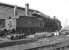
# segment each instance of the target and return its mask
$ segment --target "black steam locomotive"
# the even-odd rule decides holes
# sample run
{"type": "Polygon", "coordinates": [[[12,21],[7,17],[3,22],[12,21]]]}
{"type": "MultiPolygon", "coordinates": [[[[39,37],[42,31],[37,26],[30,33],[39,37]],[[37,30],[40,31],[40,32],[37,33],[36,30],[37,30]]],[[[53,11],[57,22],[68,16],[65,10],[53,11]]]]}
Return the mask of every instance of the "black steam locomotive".
{"type": "MultiPolygon", "coordinates": [[[[16,33],[17,34],[31,35],[31,34],[35,34],[35,33],[41,33],[41,32],[55,32],[61,30],[61,28],[62,26],[61,26],[61,22],[57,18],[50,18],[50,16],[44,15],[44,14],[38,11],[29,9],[29,5],[28,4],[26,4],[26,8],[21,8],[16,6],[15,7],[10,5],[0,4],[0,6],[3,6],[7,8],[7,11],[9,9],[9,11],[8,12],[11,12],[6,14],[8,14],[7,17],[8,15],[10,16],[9,14],[11,13],[13,17],[13,14],[12,11],[14,9],[14,17],[15,17],[16,23],[15,24],[16,24],[16,29],[12,29],[12,30],[7,30],[7,28],[6,29],[2,29],[2,27],[5,27],[5,21],[6,19],[0,19],[0,30],[2,30],[2,31],[0,31],[0,35],[8,35],[8,34],[15,34],[16,33]],[[22,10],[23,11],[23,13],[20,12],[16,10],[22,10]],[[20,16],[17,19],[16,16],[20,16]],[[25,14],[24,12],[26,12],[25,14]],[[33,12],[35,12],[34,14],[33,12]],[[9,8],[8,8],[9,7],[9,8]],[[11,8],[11,9],[10,8],[11,8]],[[12,10],[11,9],[12,9],[12,10]],[[11,11],[10,10],[11,10],[11,11]],[[20,13],[21,13],[21,14],[20,13]],[[20,15],[19,15],[20,14],[20,15]]],[[[12,18],[9,18],[12,19],[12,18]]],[[[6,10],[6,9],[5,9],[6,10]]],[[[6,13],[6,12],[5,12],[6,13]]],[[[5,15],[5,14],[4,14],[5,15]]],[[[7,22],[6,23],[7,23],[7,22]]],[[[8,26],[8,25],[7,25],[8,26]]]]}

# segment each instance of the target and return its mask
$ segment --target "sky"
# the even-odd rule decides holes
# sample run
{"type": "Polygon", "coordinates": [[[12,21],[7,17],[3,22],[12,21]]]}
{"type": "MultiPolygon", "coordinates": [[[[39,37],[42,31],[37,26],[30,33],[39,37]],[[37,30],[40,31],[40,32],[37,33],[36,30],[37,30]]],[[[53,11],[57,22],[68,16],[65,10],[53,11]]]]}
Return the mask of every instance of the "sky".
{"type": "Polygon", "coordinates": [[[69,25],[69,18],[68,20],[69,16],[69,0],[0,0],[1,3],[7,3],[13,5],[17,5],[21,7],[25,7],[25,3],[29,3],[31,9],[34,9],[42,12],[47,15],[52,16],[50,17],[56,16],[56,18],[58,18],[61,22],[62,26],[64,27],[69,25]]]}

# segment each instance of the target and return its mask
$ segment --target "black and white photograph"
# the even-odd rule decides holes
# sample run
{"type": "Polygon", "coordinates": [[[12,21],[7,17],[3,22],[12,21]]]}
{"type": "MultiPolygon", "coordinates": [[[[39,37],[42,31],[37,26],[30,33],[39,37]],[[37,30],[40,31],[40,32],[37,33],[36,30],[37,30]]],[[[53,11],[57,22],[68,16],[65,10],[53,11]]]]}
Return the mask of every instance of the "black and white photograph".
{"type": "Polygon", "coordinates": [[[69,50],[69,0],[0,0],[0,50],[69,50]]]}

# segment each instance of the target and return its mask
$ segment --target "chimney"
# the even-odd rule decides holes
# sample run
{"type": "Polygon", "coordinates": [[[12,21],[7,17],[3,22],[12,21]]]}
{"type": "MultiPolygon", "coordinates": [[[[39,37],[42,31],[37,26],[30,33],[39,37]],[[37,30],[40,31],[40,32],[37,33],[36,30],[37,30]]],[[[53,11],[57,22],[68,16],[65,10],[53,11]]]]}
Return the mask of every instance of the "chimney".
{"type": "Polygon", "coordinates": [[[29,4],[27,2],[25,5],[25,15],[28,16],[29,14],[29,4]]]}
{"type": "Polygon", "coordinates": [[[17,5],[15,5],[14,8],[14,17],[18,16],[17,15],[17,5]]]}

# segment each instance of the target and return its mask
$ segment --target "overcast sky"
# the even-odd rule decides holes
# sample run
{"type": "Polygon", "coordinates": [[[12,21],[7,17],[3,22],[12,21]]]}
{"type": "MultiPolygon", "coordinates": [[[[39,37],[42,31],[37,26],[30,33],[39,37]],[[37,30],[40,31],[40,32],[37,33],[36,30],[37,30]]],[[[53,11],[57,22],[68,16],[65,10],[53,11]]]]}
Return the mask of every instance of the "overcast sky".
{"type": "Polygon", "coordinates": [[[38,10],[46,14],[51,16],[51,17],[55,16],[62,22],[62,26],[66,26],[69,25],[69,18],[68,20],[69,16],[69,0],[0,0],[0,2],[5,3],[12,4],[13,5],[17,5],[23,7],[25,7],[25,3],[29,3],[30,4],[30,8],[33,9],[38,10]]]}

